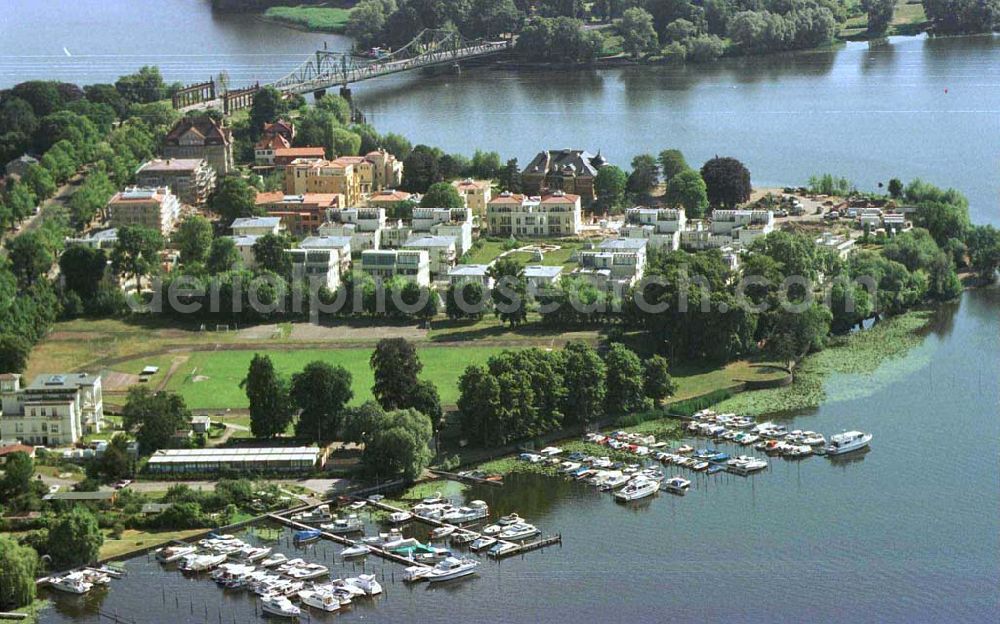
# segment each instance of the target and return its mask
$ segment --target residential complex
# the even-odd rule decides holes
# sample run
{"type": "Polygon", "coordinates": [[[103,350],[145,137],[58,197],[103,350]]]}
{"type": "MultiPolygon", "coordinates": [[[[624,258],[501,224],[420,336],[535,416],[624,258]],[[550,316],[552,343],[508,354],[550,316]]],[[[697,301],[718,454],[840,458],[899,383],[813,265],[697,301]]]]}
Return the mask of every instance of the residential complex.
{"type": "Polygon", "coordinates": [[[205,159],[220,177],[234,171],[231,130],[207,115],[195,117],[185,117],[177,122],[164,139],[163,154],[166,159],[205,159]]]}
{"type": "Polygon", "coordinates": [[[156,159],[142,164],[136,172],[137,186],[157,188],[167,186],[181,202],[191,205],[200,205],[204,203],[215,188],[217,177],[215,171],[205,159],[156,159]]]}
{"type": "Polygon", "coordinates": [[[316,279],[319,285],[323,286],[332,291],[339,287],[342,267],[338,250],[332,249],[305,249],[300,248],[285,250],[292,263],[292,279],[310,283],[316,279]]]}
{"type": "Polygon", "coordinates": [[[643,277],[646,261],[647,240],[636,238],[605,239],[593,250],[581,251],[579,255],[579,268],[575,269],[572,275],[590,278],[599,286],[604,286],[610,283],[626,286],[632,286],[643,277]]]}
{"type": "Polygon", "coordinates": [[[411,224],[413,233],[429,233],[435,236],[446,236],[454,238],[458,256],[462,255],[472,247],[472,210],[468,208],[458,208],[454,209],[442,208],[424,208],[418,207],[413,209],[411,224]]]}
{"type": "Polygon", "coordinates": [[[747,247],[752,241],[773,231],[774,227],[774,216],[771,210],[726,210],[718,209],[713,211],[708,225],[701,221],[696,221],[681,234],[681,246],[690,249],[724,248],[728,246],[747,247]]]}
{"type": "Polygon", "coordinates": [[[487,205],[487,228],[492,236],[501,236],[558,237],[573,236],[579,233],[582,223],[581,196],[558,191],[544,197],[532,197],[504,192],[492,198],[487,205]]]}
{"type": "Polygon", "coordinates": [[[400,249],[396,250],[366,250],[361,253],[361,270],[368,275],[386,280],[399,276],[423,286],[430,286],[430,261],[428,251],[421,249],[400,249]]]}
{"type": "Polygon", "coordinates": [[[330,213],[331,220],[319,226],[319,236],[339,236],[350,237],[352,251],[356,253],[365,250],[380,248],[381,240],[381,234],[386,225],[385,209],[367,207],[363,208],[348,208],[330,213]]]}
{"type": "Polygon", "coordinates": [[[687,223],[684,209],[648,208],[635,207],[627,210],[625,223],[620,232],[622,237],[647,240],[649,249],[674,251],[680,247],[681,233],[685,228],[687,223]]]}
{"type": "Polygon", "coordinates": [[[69,373],[65,374],[44,374],[37,376],[31,384],[25,387],[21,387],[21,374],[0,374],[0,439],[20,440],[25,443],[52,446],[74,444],[85,434],[100,432],[103,426],[103,405],[101,376],[84,373],[69,373]]]}
{"type": "Polygon", "coordinates": [[[482,286],[487,290],[493,289],[494,281],[489,274],[489,266],[484,264],[462,264],[454,267],[448,271],[448,280],[450,285],[461,286],[471,283],[476,283],[482,286]]]}
{"type": "Polygon", "coordinates": [[[422,236],[415,236],[406,241],[402,248],[406,250],[423,250],[427,252],[429,260],[429,270],[432,276],[446,276],[457,260],[456,239],[452,236],[444,236],[424,235],[422,236]]]}
{"type": "Polygon", "coordinates": [[[257,206],[262,208],[271,216],[280,218],[285,229],[296,234],[307,234],[315,231],[325,222],[330,211],[337,210],[342,207],[343,195],[329,194],[309,193],[301,195],[286,195],[280,192],[258,193],[256,200],[257,206]]]}
{"type": "Polygon", "coordinates": [[[114,228],[137,226],[155,230],[167,236],[176,226],[180,212],[180,202],[168,187],[151,188],[129,187],[123,191],[115,194],[107,204],[110,225],[114,228]]]}
{"type": "Polygon", "coordinates": [[[584,205],[590,205],[595,198],[594,183],[598,170],[607,163],[600,154],[593,155],[584,150],[572,149],[560,149],[539,152],[521,173],[523,189],[526,193],[540,195],[556,191],[562,191],[580,196],[584,205]]]}
{"type": "Polygon", "coordinates": [[[396,160],[394,156],[384,151],[375,151],[363,156],[350,156],[329,160],[317,157],[311,158],[297,158],[285,165],[285,178],[284,191],[289,194],[320,193],[340,194],[344,196],[346,206],[358,206],[371,193],[389,188],[395,188],[402,181],[402,163],[396,160]]]}
{"type": "Polygon", "coordinates": [[[279,234],[281,223],[280,217],[268,216],[270,217],[259,217],[241,218],[235,219],[230,226],[235,236],[243,236],[250,235],[261,236],[269,234],[279,234]]]}

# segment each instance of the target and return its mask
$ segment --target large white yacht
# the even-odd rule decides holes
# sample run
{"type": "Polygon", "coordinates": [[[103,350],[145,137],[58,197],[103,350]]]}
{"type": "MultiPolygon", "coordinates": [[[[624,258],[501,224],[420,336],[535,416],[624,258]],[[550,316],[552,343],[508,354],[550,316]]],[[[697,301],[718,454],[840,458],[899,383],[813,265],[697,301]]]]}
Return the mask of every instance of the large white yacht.
{"type": "Polygon", "coordinates": [[[629,484],[614,494],[616,500],[624,502],[638,500],[653,495],[659,488],[659,483],[653,480],[642,478],[638,478],[632,480],[629,484]]]}
{"type": "Polygon", "coordinates": [[[437,564],[425,577],[430,582],[437,582],[451,580],[474,574],[476,569],[479,565],[478,561],[471,559],[459,559],[452,557],[448,557],[437,564]]]}
{"type": "Polygon", "coordinates": [[[78,594],[84,594],[92,589],[93,584],[85,580],[81,574],[77,573],[71,573],[64,576],[52,578],[50,584],[51,588],[64,592],[78,594]]]}
{"type": "Polygon", "coordinates": [[[302,611],[287,598],[283,596],[268,595],[260,597],[261,607],[264,612],[274,615],[293,618],[298,617],[302,611]]]}
{"type": "Polygon", "coordinates": [[[849,431],[831,436],[830,443],[825,449],[827,455],[833,456],[847,453],[862,449],[868,446],[873,436],[869,433],[865,433],[858,431],[849,431]]]}

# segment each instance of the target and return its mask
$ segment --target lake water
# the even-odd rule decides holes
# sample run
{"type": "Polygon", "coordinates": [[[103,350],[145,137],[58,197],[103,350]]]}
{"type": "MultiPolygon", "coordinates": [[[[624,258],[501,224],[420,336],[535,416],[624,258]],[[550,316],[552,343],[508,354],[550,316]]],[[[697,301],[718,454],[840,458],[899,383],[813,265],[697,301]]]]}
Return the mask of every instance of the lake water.
{"type": "MultiPolygon", "coordinates": [[[[333,616],[339,621],[507,623],[786,621],[921,622],[969,622],[993,619],[1000,608],[997,590],[1000,581],[997,441],[1000,437],[1000,288],[965,293],[960,303],[940,310],[921,345],[867,375],[835,375],[826,382],[828,399],[822,407],[793,417],[788,426],[833,433],[848,427],[874,432],[871,451],[834,460],[818,456],[798,461],[771,458],[769,470],[750,478],[698,475],[686,497],[663,494],[627,507],[581,483],[533,475],[509,478],[504,488],[480,487],[465,491],[466,499],[484,498],[498,514],[516,511],[548,533],[562,533],[564,544],[496,563],[483,556],[479,576],[440,586],[405,586],[397,580],[402,567],[369,557],[368,570],[385,577],[386,595],[333,616]]],[[[144,622],[258,622],[253,599],[244,593],[223,592],[207,579],[188,579],[141,557],[126,564],[131,573],[105,593],[82,597],[59,596],[41,622],[99,622],[96,608],[144,622]]],[[[301,556],[332,564],[335,576],[354,576],[362,570],[335,557],[339,547],[321,542],[301,556]]],[[[426,528],[414,527],[418,539],[426,536],[426,528]]],[[[278,550],[294,553],[286,539],[278,550]]]]}
{"type": "MultiPolygon", "coordinates": [[[[412,140],[471,155],[476,148],[494,150],[525,163],[541,148],[582,147],[603,153],[610,161],[625,166],[635,154],[677,146],[695,166],[716,154],[735,155],[747,164],[757,185],[803,184],[811,174],[830,172],[848,177],[862,189],[871,189],[893,177],[920,177],[959,188],[970,197],[974,221],[1000,223],[1000,36],[938,39],[894,38],[888,45],[849,44],[839,50],[731,60],[710,66],[633,68],[595,71],[468,69],[460,75],[400,74],[353,86],[357,102],[381,132],[400,132],[412,140]]],[[[227,71],[234,85],[275,80],[301,64],[316,48],[347,49],[351,41],[335,35],[299,32],[244,15],[212,15],[209,0],[8,0],[0,17],[0,88],[31,78],[54,78],[84,83],[110,81],[145,64],[159,65],[167,81],[196,82],[227,71]]]]}

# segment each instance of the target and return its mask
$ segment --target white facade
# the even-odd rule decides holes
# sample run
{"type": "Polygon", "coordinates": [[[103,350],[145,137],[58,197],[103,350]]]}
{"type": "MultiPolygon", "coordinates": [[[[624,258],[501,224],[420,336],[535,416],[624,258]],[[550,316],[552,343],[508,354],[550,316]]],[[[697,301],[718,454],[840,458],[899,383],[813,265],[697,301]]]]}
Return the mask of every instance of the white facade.
{"type": "Polygon", "coordinates": [[[448,236],[418,236],[410,239],[403,245],[403,249],[411,249],[424,250],[428,253],[430,273],[434,276],[446,276],[457,261],[456,238],[448,236]]]}
{"type": "Polygon", "coordinates": [[[482,264],[462,264],[454,267],[448,271],[448,279],[450,284],[456,286],[461,286],[471,283],[477,283],[483,286],[487,290],[492,290],[495,281],[489,276],[489,266],[482,264]]]}
{"type": "Polygon", "coordinates": [[[28,444],[51,446],[75,444],[86,433],[99,433],[103,425],[103,405],[101,376],[82,373],[65,374],[45,374],[37,376],[32,384],[22,389],[20,383],[21,375],[8,374],[0,376],[0,402],[2,409],[0,420],[0,439],[18,439],[28,444]]]}
{"type": "Polygon", "coordinates": [[[552,237],[574,236],[579,233],[582,223],[582,214],[580,197],[558,191],[544,198],[519,195],[504,192],[491,199],[487,205],[487,221],[489,232],[495,236],[529,236],[552,237]]]}
{"type": "Polygon", "coordinates": [[[334,292],[340,284],[341,267],[339,253],[333,249],[290,249],[286,251],[292,263],[292,280],[300,280],[311,285],[312,279],[319,279],[319,284],[334,292]]]}
{"type": "Polygon", "coordinates": [[[399,276],[423,286],[430,286],[430,261],[428,251],[420,249],[401,249],[399,250],[364,250],[361,255],[361,270],[368,275],[386,280],[395,276],[399,276]]]}
{"type": "Polygon", "coordinates": [[[634,238],[621,238],[602,241],[594,251],[581,251],[579,255],[579,268],[574,271],[572,275],[590,278],[602,286],[608,283],[614,283],[626,286],[632,286],[643,277],[646,260],[646,240],[634,238]]]}
{"type": "Polygon", "coordinates": [[[130,226],[139,226],[157,231],[167,236],[175,227],[180,214],[180,201],[167,186],[153,188],[137,187],[129,187],[113,196],[107,205],[110,223],[115,229],[130,226]]]}
{"type": "Polygon", "coordinates": [[[447,236],[456,238],[456,253],[460,257],[472,247],[472,232],[473,214],[471,208],[459,208],[455,209],[441,208],[422,208],[418,207],[413,209],[412,222],[412,232],[417,233],[429,233],[436,236],[447,236]]]}
{"type": "Polygon", "coordinates": [[[234,242],[235,247],[239,253],[244,267],[248,268],[252,268],[256,266],[256,260],[253,248],[255,243],[260,237],[256,235],[243,235],[241,236],[232,236],[230,237],[234,242]]]}
{"type": "Polygon", "coordinates": [[[351,249],[355,253],[367,250],[378,250],[382,245],[382,239],[381,235],[386,226],[386,216],[384,208],[372,207],[362,207],[358,208],[348,208],[331,212],[332,220],[320,226],[318,232],[321,237],[351,237],[351,249]]]}
{"type": "Polygon", "coordinates": [[[352,256],[351,238],[342,236],[311,236],[302,240],[299,244],[299,249],[335,250],[339,256],[342,274],[349,270],[352,256]]]}
{"type": "Polygon", "coordinates": [[[233,221],[231,227],[234,236],[261,236],[269,234],[277,235],[280,231],[281,223],[280,217],[257,217],[255,218],[239,218],[233,221]]]}
{"type": "Polygon", "coordinates": [[[621,229],[621,235],[626,238],[647,239],[649,249],[676,251],[680,246],[681,232],[685,229],[687,221],[684,209],[656,209],[636,207],[626,210],[626,223],[621,229]]]}
{"type": "Polygon", "coordinates": [[[814,242],[821,248],[830,250],[836,253],[840,258],[845,259],[854,248],[854,240],[837,235],[831,232],[825,232],[820,235],[814,242]]]}
{"type": "Polygon", "coordinates": [[[562,266],[534,265],[526,265],[523,271],[529,290],[542,288],[554,285],[561,278],[562,272],[562,266]]]}

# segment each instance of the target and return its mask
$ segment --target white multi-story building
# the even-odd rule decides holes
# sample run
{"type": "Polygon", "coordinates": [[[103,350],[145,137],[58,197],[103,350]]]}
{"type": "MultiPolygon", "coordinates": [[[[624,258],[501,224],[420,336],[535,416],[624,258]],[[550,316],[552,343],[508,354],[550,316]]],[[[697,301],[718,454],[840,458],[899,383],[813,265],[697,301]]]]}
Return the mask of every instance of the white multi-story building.
{"type": "Polygon", "coordinates": [[[133,186],[115,194],[107,204],[110,224],[115,228],[138,226],[157,231],[166,236],[174,229],[180,214],[180,200],[171,191],[169,187],[146,188],[133,186]]]}
{"type": "Polygon", "coordinates": [[[28,386],[21,388],[21,375],[9,374],[0,375],[0,403],[2,410],[0,417],[0,439],[18,439],[28,444],[51,446],[76,444],[84,434],[101,432],[103,424],[103,406],[101,376],[83,373],[41,374],[28,386]]]}
{"type": "Polygon", "coordinates": [[[271,234],[277,235],[281,227],[281,221],[280,217],[252,217],[250,218],[238,218],[233,221],[231,228],[234,236],[260,236],[271,234]]]}
{"type": "Polygon", "coordinates": [[[830,250],[837,254],[841,259],[846,259],[854,247],[854,242],[851,238],[837,235],[832,232],[824,232],[814,241],[819,248],[830,250]]]}
{"type": "Polygon", "coordinates": [[[625,223],[620,232],[622,237],[647,240],[649,249],[674,251],[678,249],[680,245],[681,233],[685,228],[687,221],[684,209],[662,208],[658,209],[635,207],[627,210],[625,223]]]}
{"type": "Polygon", "coordinates": [[[718,209],[712,212],[711,222],[697,221],[690,222],[687,228],[681,234],[681,247],[695,250],[727,247],[746,248],[756,239],[774,231],[774,219],[772,210],[726,210],[718,209]]]}
{"type": "Polygon", "coordinates": [[[386,280],[396,276],[399,276],[423,286],[430,286],[429,253],[422,249],[399,249],[397,250],[366,250],[361,252],[361,271],[369,275],[386,280]]]}
{"type": "Polygon", "coordinates": [[[556,284],[562,275],[562,266],[536,265],[528,265],[524,267],[523,273],[529,290],[539,290],[556,284]]]}
{"type": "Polygon", "coordinates": [[[487,205],[487,227],[492,236],[521,236],[554,237],[574,236],[579,233],[582,223],[581,201],[579,196],[557,191],[545,197],[532,197],[504,192],[492,198],[487,205]]]}
{"type": "Polygon", "coordinates": [[[429,269],[432,276],[446,276],[457,261],[457,249],[456,238],[449,236],[440,236],[427,235],[423,236],[414,236],[403,245],[403,249],[427,250],[429,258],[429,269]]]}
{"type": "Polygon", "coordinates": [[[436,236],[447,236],[456,238],[456,252],[459,257],[471,248],[472,242],[472,230],[473,214],[471,208],[458,208],[454,209],[442,208],[424,208],[418,207],[413,209],[412,220],[412,233],[429,233],[436,236]]]}
{"type": "Polygon", "coordinates": [[[340,260],[342,275],[350,269],[352,255],[351,238],[344,236],[313,236],[303,239],[299,244],[299,249],[333,250],[337,252],[340,260]]]}
{"type": "Polygon", "coordinates": [[[235,235],[230,237],[234,241],[234,245],[240,255],[244,267],[248,268],[252,268],[256,266],[256,260],[254,250],[254,245],[261,236],[255,235],[235,235]]]}
{"type": "Polygon", "coordinates": [[[590,278],[597,284],[602,286],[608,283],[615,283],[630,287],[643,277],[646,260],[646,252],[647,240],[638,238],[604,239],[595,250],[583,251],[579,252],[579,266],[572,275],[590,278]]]}
{"type": "Polygon", "coordinates": [[[339,253],[334,249],[305,249],[300,248],[285,250],[292,263],[292,280],[298,280],[310,285],[312,280],[318,278],[320,284],[332,291],[336,290],[340,284],[341,266],[339,253]]]}
{"type": "Polygon", "coordinates": [[[381,234],[386,226],[386,213],[384,208],[374,207],[354,207],[331,212],[331,220],[320,226],[319,231],[320,236],[350,237],[352,251],[356,253],[365,250],[378,250],[381,245],[381,234]]]}

